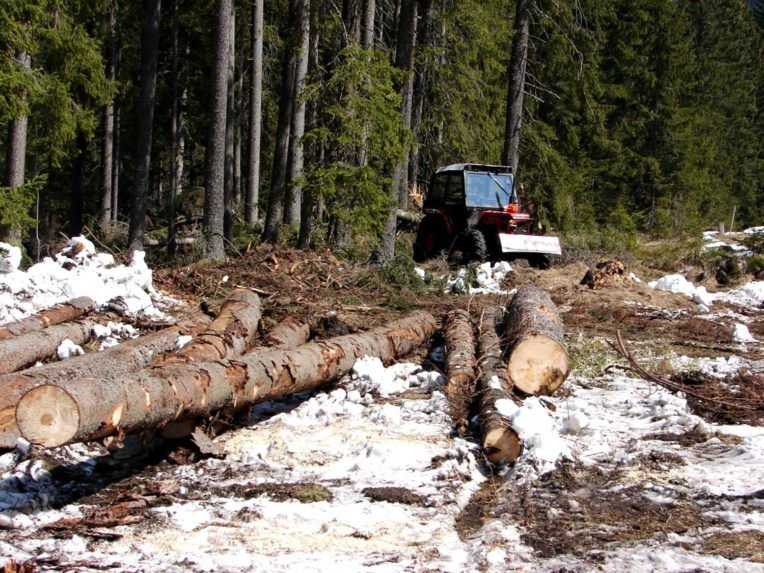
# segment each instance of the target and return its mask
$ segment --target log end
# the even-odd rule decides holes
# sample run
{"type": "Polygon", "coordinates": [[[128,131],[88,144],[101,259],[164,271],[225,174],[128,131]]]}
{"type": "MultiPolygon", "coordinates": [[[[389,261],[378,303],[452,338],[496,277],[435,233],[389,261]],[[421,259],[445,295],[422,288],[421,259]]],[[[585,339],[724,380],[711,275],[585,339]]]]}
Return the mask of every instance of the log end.
{"type": "Polygon", "coordinates": [[[515,388],[529,395],[551,394],[558,389],[570,373],[569,357],[564,347],[557,341],[549,337],[539,334],[525,337],[512,351],[508,361],[507,368],[508,374],[515,388]]]}
{"type": "Polygon", "coordinates": [[[80,425],[80,413],[76,401],[66,390],[54,385],[47,384],[34,388],[26,393],[19,403],[16,409],[16,422],[22,436],[31,443],[41,445],[45,447],[55,447],[63,445],[69,442],[75,437],[80,425]]]}
{"type": "Polygon", "coordinates": [[[490,462],[494,464],[511,463],[517,460],[522,453],[523,449],[522,443],[517,434],[512,428],[504,426],[487,429],[483,439],[483,449],[486,456],[490,462]]]}

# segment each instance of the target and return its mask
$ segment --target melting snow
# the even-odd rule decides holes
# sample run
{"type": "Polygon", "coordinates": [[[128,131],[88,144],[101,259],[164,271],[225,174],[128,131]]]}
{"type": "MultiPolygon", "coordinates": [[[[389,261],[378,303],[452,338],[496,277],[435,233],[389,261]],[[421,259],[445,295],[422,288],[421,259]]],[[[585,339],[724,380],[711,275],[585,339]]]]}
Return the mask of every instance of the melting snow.
{"type": "Polygon", "coordinates": [[[502,288],[502,284],[507,275],[512,271],[511,265],[505,261],[501,261],[496,263],[487,262],[481,264],[476,267],[474,284],[470,284],[468,268],[460,268],[455,277],[451,277],[447,280],[446,289],[446,293],[465,294],[496,294],[511,295],[514,291],[508,291],[502,288]]]}
{"type": "Polygon", "coordinates": [[[56,353],[59,359],[62,360],[70,358],[74,356],[82,355],[85,353],[81,346],[78,345],[69,339],[64,339],[59,345],[57,349],[56,353]]]}
{"type": "Polygon", "coordinates": [[[0,303],[0,324],[20,319],[57,304],[82,296],[90,297],[100,306],[110,303],[119,307],[129,316],[143,315],[150,318],[163,319],[169,318],[155,305],[171,303],[170,299],[162,296],[153,288],[151,271],[145,263],[145,253],[136,250],[129,265],[116,265],[112,254],[97,253],[92,243],[83,237],[74,237],[61,252],[52,258],[48,257],[24,271],[18,270],[20,251],[16,248],[0,243],[0,303]]]}

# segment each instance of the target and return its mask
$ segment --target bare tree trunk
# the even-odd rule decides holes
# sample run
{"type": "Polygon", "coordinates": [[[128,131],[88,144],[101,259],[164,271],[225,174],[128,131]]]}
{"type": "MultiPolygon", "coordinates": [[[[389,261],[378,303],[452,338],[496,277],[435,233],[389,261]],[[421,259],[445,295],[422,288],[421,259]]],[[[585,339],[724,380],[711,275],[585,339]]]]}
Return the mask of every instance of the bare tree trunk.
{"type": "Polygon", "coordinates": [[[247,187],[245,216],[247,224],[251,226],[257,222],[259,215],[260,155],[262,121],[263,65],[263,8],[264,0],[253,0],[252,40],[253,63],[252,72],[249,135],[249,178],[247,187]]]}
{"type": "Polygon", "coordinates": [[[179,0],[172,0],[172,69],[171,96],[172,100],[171,121],[171,157],[170,180],[168,207],[168,227],[167,250],[170,256],[174,255],[176,250],[176,206],[178,187],[178,162],[180,142],[180,117],[182,112],[179,100],[179,25],[177,9],[179,0]]]}
{"type": "MultiPolygon", "coordinates": [[[[114,159],[113,155],[114,137],[114,103],[112,99],[104,108],[103,117],[102,166],[101,203],[98,219],[98,224],[101,229],[105,229],[111,221],[113,186],[113,167],[114,159]]],[[[115,81],[116,33],[116,4],[112,3],[109,15],[109,49],[106,59],[106,75],[110,80],[115,81]]]]}
{"type": "MultiPolygon", "coordinates": [[[[427,88],[427,66],[425,62],[419,61],[416,66],[413,95],[413,104],[411,126],[412,134],[414,139],[410,154],[407,189],[416,188],[419,178],[420,148],[421,144],[420,137],[420,130],[423,114],[427,88]]],[[[432,0],[422,0],[422,17],[419,25],[418,42],[420,47],[429,48],[432,42],[432,24],[434,9],[432,0]]]]}
{"type": "Polygon", "coordinates": [[[73,160],[71,178],[70,199],[69,234],[72,236],[80,235],[82,231],[83,206],[84,200],[83,187],[88,148],[88,141],[84,134],[80,131],[77,136],[77,154],[73,160]]]}
{"type": "MultiPolygon", "coordinates": [[[[10,188],[15,188],[24,185],[25,181],[28,118],[25,114],[12,120],[10,125],[8,143],[5,185],[10,188]]],[[[0,230],[0,239],[18,244],[21,240],[21,229],[2,226],[0,230]]],[[[31,69],[31,56],[25,52],[18,52],[15,57],[16,62],[23,70],[27,71],[31,69]]]]}
{"type": "MultiPolygon", "coordinates": [[[[285,189],[287,182],[292,112],[294,104],[294,88],[296,76],[297,58],[297,52],[295,48],[295,30],[290,27],[282,61],[282,79],[276,140],[276,146],[271,177],[271,186],[264,232],[264,239],[269,242],[277,242],[279,237],[280,226],[283,220],[285,189]]],[[[297,20],[298,4],[299,0],[290,0],[290,15],[289,22],[293,23],[297,20]]]]}
{"type": "Polygon", "coordinates": [[[219,0],[218,7],[216,45],[215,86],[212,112],[213,116],[211,135],[208,145],[208,158],[205,201],[205,217],[207,241],[207,256],[213,260],[221,260],[225,258],[224,228],[224,211],[225,153],[227,114],[227,82],[229,43],[232,15],[232,0],[219,0]]]}
{"type": "Polygon", "coordinates": [[[159,44],[159,26],[161,14],[161,0],[144,0],[144,24],[141,41],[141,89],[137,108],[138,124],[137,161],[136,176],[131,195],[132,202],[130,210],[129,247],[131,251],[142,250],[145,232],[146,200],[150,191],[150,173],[157,72],[159,44]]]}
{"type": "Polygon", "coordinates": [[[16,410],[17,423],[23,437],[33,443],[54,447],[72,442],[89,441],[110,435],[160,426],[178,419],[209,415],[226,407],[240,407],[316,388],[350,371],[357,359],[366,356],[375,356],[387,363],[414,350],[431,336],[436,326],[435,318],[424,312],[417,312],[389,325],[366,332],[334,338],[318,343],[310,343],[293,350],[258,350],[232,360],[175,364],[149,369],[111,384],[103,384],[95,380],[82,379],[38,386],[23,396],[16,410]]]}
{"type": "Polygon", "coordinates": [[[234,164],[235,124],[236,120],[235,107],[235,48],[236,26],[235,7],[231,13],[230,31],[228,39],[227,84],[227,116],[225,138],[224,192],[224,235],[229,242],[232,238],[234,211],[234,195],[235,175],[234,164]]]}
{"type": "Polygon", "coordinates": [[[302,195],[302,189],[299,180],[303,174],[304,156],[302,140],[305,132],[305,124],[306,104],[303,95],[309,63],[310,47],[310,23],[311,17],[310,0],[300,0],[299,5],[298,43],[299,47],[295,74],[293,114],[292,119],[290,142],[290,165],[289,182],[285,204],[285,222],[296,230],[300,226],[302,195]]]}
{"type": "MultiPolygon", "coordinates": [[[[414,54],[416,43],[417,0],[402,0],[398,31],[398,37],[395,63],[398,68],[406,72],[407,76],[402,89],[402,115],[403,127],[408,130],[411,126],[411,118],[414,76],[413,72],[414,54]]],[[[390,206],[379,251],[381,262],[389,262],[394,258],[398,208],[406,209],[408,205],[407,177],[408,169],[408,150],[407,148],[394,169],[393,180],[390,197],[390,206]]]]}
{"type": "Polygon", "coordinates": [[[517,4],[511,55],[509,67],[509,84],[508,88],[505,139],[503,158],[505,164],[511,166],[516,175],[519,165],[519,149],[524,103],[524,93],[528,52],[530,21],[530,14],[536,0],[518,0],[517,4]]]}
{"type": "Polygon", "coordinates": [[[375,32],[376,0],[365,0],[364,21],[364,25],[362,31],[362,39],[361,44],[364,50],[370,50],[374,48],[375,32]]]}
{"type": "MultiPolygon", "coordinates": [[[[316,209],[317,205],[315,193],[311,188],[304,193],[301,209],[302,209],[298,242],[298,247],[302,249],[309,249],[316,221],[321,215],[320,210],[316,209]]],[[[320,34],[319,23],[322,18],[322,2],[312,2],[311,17],[312,21],[310,32],[309,66],[314,70],[319,70],[319,50],[320,34]]],[[[319,141],[317,151],[315,143],[311,149],[312,161],[314,165],[323,165],[323,143],[319,141]]],[[[309,122],[312,129],[318,126],[318,104],[315,102],[311,104],[309,122]]]]}
{"type": "Polygon", "coordinates": [[[112,194],[111,207],[111,222],[118,222],[119,196],[119,180],[121,167],[120,152],[121,147],[120,124],[121,115],[119,107],[116,107],[114,117],[114,143],[113,156],[114,160],[113,169],[112,194]]]}

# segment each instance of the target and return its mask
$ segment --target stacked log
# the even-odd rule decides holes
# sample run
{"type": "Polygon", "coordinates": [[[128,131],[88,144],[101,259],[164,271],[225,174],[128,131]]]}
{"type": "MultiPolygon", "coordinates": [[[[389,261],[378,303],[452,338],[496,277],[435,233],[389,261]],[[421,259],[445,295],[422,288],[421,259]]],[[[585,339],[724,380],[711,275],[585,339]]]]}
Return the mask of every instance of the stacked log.
{"type": "Polygon", "coordinates": [[[148,365],[156,356],[176,350],[179,337],[198,334],[209,325],[209,317],[200,312],[188,320],[171,327],[128,341],[98,353],[90,353],[63,361],[48,364],[21,372],[0,376],[0,444],[0,448],[13,448],[20,434],[15,420],[15,411],[18,401],[25,393],[33,388],[44,384],[76,379],[97,377],[105,383],[124,377],[127,373],[136,371],[148,365]]]}
{"type": "Polygon", "coordinates": [[[506,362],[508,376],[515,389],[526,395],[550,395],[564,382],[570,372],[569,358],[564,345],[564,326],[557,309],[546,291],[534,286],[526,286],[519,289],[513,298],[507,311],[505,326],[505,336],[507,345],[506,362]]]}
{"type": "Polygon", "coordinates": [[[69,340],[78,345],[84,344],[91,337],[93,324],[88,321],[81,322],[70,322],[51,326],[42,330],[33,331],[0,341],[0,375],[14,372],[55,355],[58,348],[64,340],[69,340]]]}
{"type": "Polygon", "coordinates": [[[78,297],[67,302],[42,311],[34,315],[21,320],[0,326],[0,341],[9,339],[33,332],[42,330],[51,326],[75,320],[92,311],[96,306],[94,301],[88,297],[78,297]]]}
{"type": "Polygon", "coordinates": [[[54,447],[74,442],[89,441],[112,435],[163,426],[174,420],[209,415],[224,408],[243,406],[316,388],[350,371],[356,360],[364,356],[376,356],[386,363],[413,350],[427,340],[436,328],[435,319],[427,312],[416,312],[385,327],[362,333],[338,337],[322,342],[305,344],[294,350],[256,350],[237,359],[164,364],[148,368],[105,385],[97,379],[82,379],[57,382],[36,387],[25,394],[17,405],[16,418],[22,435],[33,443],[54,447]]]}
{"type": "Polygon", "coordinates": [[[463,436],[467,431],[470,406],[475,392],[476,365],[475,348],[475,340],[472,323],[468,311],[459,309],[448,314],[444,328],[447,354],[446,362],[447,385],[446,389],[451,412],[451,417],[459,434],[463,436]]]}
{"type": "Polygon", "coordinates": [[[492,464],[512,463],[522,454],[523,446],[517,434],[501,411],[502,401],[513,401],[511,381],[507,377],[506,368],[502,360],[501,342],[496,330],[500,321],[500,312],[497,307],[489,306],[484,310],[480,325],[479,340],[480,358],[479,367],[481,373],[478,382],[479,421],[481,432],[481,444],[486,457],[492,464]]]}
{"type": "Polygon", "coordinates": [[[293,317],[288,316],[272,328],[261,340],[260,346],[267,347],[285,349],[290,349],[295,348],[307,342],[310,337],[310,328],[308,324],[299,321],[293,317]]]}

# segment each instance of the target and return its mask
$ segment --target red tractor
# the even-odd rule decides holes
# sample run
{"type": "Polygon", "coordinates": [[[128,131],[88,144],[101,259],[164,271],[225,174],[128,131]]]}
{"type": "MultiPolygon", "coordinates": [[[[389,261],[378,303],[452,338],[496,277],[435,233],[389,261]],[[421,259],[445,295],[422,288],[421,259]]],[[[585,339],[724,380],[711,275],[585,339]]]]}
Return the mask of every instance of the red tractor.
{"type": "Polygon", "coordinates": [[[423,205],[424,217],[419,225],[414,250],[414,260],[421,261],[441,255],[452,257],[455,252],[461,253],[461,262],[511,260],[517,258],[527,259],[532,265],[544,268],[549,266],[551,255],[561,255],[559,238],[532,234],[534,219],[529,213],[521,211],[514,183],[512,171],[510,167],[472,164],[457,164],[438,169],[432,179],[423,205]]]}

